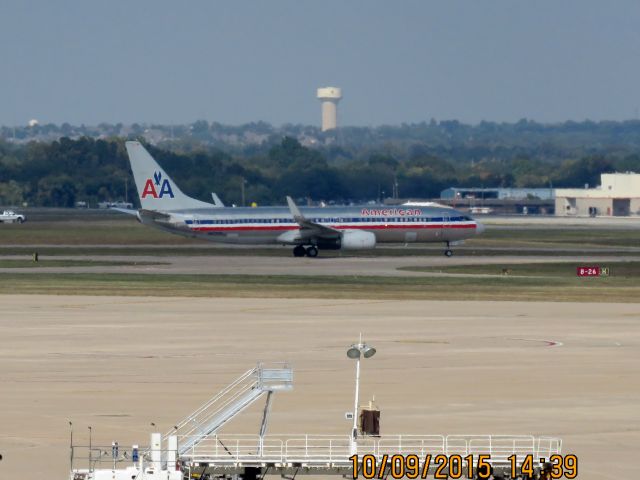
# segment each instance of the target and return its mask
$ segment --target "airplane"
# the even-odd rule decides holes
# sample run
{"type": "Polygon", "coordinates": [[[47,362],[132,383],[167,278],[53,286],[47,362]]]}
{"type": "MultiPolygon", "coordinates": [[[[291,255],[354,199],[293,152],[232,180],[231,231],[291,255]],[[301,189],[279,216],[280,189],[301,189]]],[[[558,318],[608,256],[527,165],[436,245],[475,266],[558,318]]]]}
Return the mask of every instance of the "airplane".
{"type": "Polygon", "coordinates": [[[299,208],[291,197],[287,197],[288,207],[225,207],[214,193],[214,203],[208,203],[189,197],[181,191],[139,141],[127,141],[126,146],[142,209],[127,211],[136,214],[140,222],[172,233],[222,243],[255,245],[276,244],[293,246],[293,256],[298,257],[317,257],[320,250],[354,250],[374,248],[378,243],[438,242],[446,244],[445,256],[453,256],[452,245],[482,233],[485,226],[465,214],[446,206],[427,206],[423,207],[374,205],[315,208],[299,208]]]}

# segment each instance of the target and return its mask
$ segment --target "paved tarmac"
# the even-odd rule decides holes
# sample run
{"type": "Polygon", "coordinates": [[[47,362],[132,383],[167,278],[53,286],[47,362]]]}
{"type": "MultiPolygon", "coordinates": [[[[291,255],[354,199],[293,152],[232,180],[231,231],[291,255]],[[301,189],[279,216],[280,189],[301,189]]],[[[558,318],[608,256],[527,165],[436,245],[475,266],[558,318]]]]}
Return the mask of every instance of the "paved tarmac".
{"type": "Polygon", "coordinates": [[[565,229],[566,228],[603,228],[640,229],[640,217],[636,216],[622,217],[609,217],[605,216],[595,217],[558,216],[526,215],[490,215],[488,216],[480,215],[473,216],[480,222],[493,228],[499,226],[503,226],[513,228],[545,228],[552,227],[565,229]]]}
{"type": "MultiPolygon", "coordinates": [[[[344,275],[395,276],[428,276],[439,275],[437,268],[456,265],[513,265],[525,263],[573,262],[577,265],[606,264],[613,261],[639,261],[639,256],[616,256],[597,254],[587,255],[531,256],[512,255],[498,256],[461,256],[448,258],[443,256],[333,257],[301,258],[240,255],[236,256],[131,256],[103,255],[96,257],[72,256],[47,257],[53,259],[114,261],[147,263],[152,262],[159,262],[163,264],[155,265],[94,266],[18,268],[0,268],[0,273],[36,274],[41,273],[131,273],[154,274],[215,274],[238,275],[283,275],[340,276],[344,275]],[[404,267],[433,267],[435,272],[415,272],[399,270],[404,267]]],[[[22,258],[17,256],[0,256],[0,260],[22,258]]]]}
{"type": "MultiPolygon", "coordinates": [[[[152,421],[164,432],[257,361],[290,361],[295,369],[295,391],[276,394],[269,431],[275,433],[347,434],[350,427],[343,414],[352,408],[354,364],[344,353],[361,331],[379,352],[362,364],[362,404],[373,397],[382,410],[382,434],[528,434],[561,436],[565,452],[579,455],[581,480],[628,479],[638,474],[635,459],[640,437],[640,310],[637,304],[602,304],[499,302],[376,301],[356,300],[97,297],[0,295],[0,453],[5,457],[0,466],[0,479],[34,478],[63,479],[68,473],[69,418],[73,423],[75,442],[87,443],[90,425],[94,443],[108,446],[117,439],[122,447],[147,443],[152,421]]],[[[227,426],[227,433],[257,433],[261,407],[257,406],[227,426]]]]}

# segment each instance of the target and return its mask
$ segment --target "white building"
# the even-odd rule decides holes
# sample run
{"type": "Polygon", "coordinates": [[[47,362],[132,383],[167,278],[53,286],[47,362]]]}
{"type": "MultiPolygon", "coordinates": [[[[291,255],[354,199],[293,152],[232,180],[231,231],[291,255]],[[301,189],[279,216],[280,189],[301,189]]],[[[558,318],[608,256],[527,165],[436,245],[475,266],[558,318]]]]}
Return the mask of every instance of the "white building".
{"type": "Polygon", "coordinates": [[[556,216],[640,216],[640,174],[628,172],[626,173],[619,173],[601,174],[601,186],[593,188],[556,189],[556,216]]]}

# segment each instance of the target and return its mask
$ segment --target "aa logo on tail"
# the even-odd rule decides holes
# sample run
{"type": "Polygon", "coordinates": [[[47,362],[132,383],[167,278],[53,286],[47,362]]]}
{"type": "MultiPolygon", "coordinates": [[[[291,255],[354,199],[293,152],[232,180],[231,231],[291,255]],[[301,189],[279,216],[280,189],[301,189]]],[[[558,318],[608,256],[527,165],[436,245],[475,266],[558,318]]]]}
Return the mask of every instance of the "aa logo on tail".
{"type": "Polygon", "coordinates": [[[159,172],[154,172],[153,179],[150,178],[146,180],[144,188],[142,193],[141,198],[146,198],[147,196],[151,196],[154,198],[162,198],[167,195],[171,198],[175,198],[173,193],[168,179],[162,179],[162,174],[159,172]]]}

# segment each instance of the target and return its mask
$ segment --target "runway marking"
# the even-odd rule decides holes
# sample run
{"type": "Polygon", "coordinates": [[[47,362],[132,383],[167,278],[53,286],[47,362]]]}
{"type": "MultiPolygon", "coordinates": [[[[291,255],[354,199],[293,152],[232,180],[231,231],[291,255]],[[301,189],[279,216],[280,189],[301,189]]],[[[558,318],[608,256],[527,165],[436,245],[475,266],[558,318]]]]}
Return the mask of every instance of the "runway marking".
{"type": "Polygon", "coordinates": [[[552,340],[541,339],[519,338],[510,338],[510,340],[522,341],[539,342],[544,343],[547,345],[545,346],[554,347],[559,347],[564,346],[563,342],[552,340]]]}
{"type": "MultiPolygon", "coordinates": [[[[399,301],[394,299],[386,300],[370,300],[362,299],[361,301],[351,302],[352,301],[342,302],[338,305],[334,302],[317,304],[300,306],[300,308],[307,310],[310,308],[321,307],[321,308],[328,307],[338,307],[359,305],[367,305],[392,302],[396,302],[399,301]]],[[[241,309],[240,312],[256,312],[278,310],[285,310],[289,313],[296,306],[290,305],[286,306],[274,306],[254,307],[241,309]]]]}

